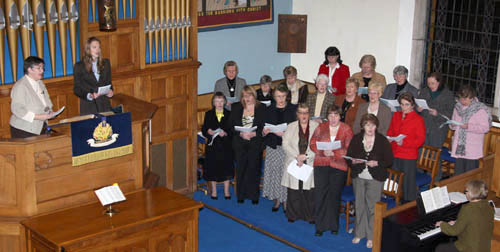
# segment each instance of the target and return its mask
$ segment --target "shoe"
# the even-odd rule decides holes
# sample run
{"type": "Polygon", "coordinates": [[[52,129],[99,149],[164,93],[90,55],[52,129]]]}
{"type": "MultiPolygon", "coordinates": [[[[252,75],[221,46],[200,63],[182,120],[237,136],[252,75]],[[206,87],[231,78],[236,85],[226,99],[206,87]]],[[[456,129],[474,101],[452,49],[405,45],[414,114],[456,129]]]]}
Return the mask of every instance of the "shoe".
{"type": "Polygon", "coordinates": [[[240,199],[238,199],[237,202],[239,204],[243,204],[244,202],[244,200],[240,199]]]}
{"type": "Polygon", "coordinates": [[[272,207],[272,212],[277,212],[279,210],[279,206],[277,207],[272,207]]]}
{"type": "Polygon", "coordinates": [[[257,200],[252,200],[252,204],[255,205],[257,205],[259,201],[257,200]]]}
{"type": "Polygon", "coordinates": [[[211,196],[212,201],[213,200],[217,200],[219,198],[216,196],[211,196]]]}
{"type": "Polygon", "coordinates": [[[338,230],[333,230],[332,229],[331,234],[336,235],[338,235],[338,230]]]}
{"type": "Polygon", "coordinates": [[[315,236],[319,237],[322,236],[323,232],[321,231],[316,231],[315,234],[315,236]]]}
{"type": "Polygon", "coordinates": [[[230,200],[231,199],[231,195],[229,196],[224,196],[225,200],[230,200]]]}
{"type": "Polygon", "coordinates": [[[358,244],[360,242],[361,238],[357,237],[355,237],[352,239],[352,243],[354,244],[358,244]]]}
{"type": "Polygon", "coordinates": [[[293,223],[295,221],[291,219],[288,219],[289,224],[290,223],[293,223]]]}
{"type": "Polygon", "coordinates": [[[373,245],[372,240],[368,240],[366,244],[367,249],[368,248],[372,248],[373,245]]]}
{"type": "Polygon", "coordinates": [[[309,224],[313,224],[314,226],[315,222],[313,219],[313,221],[309,221],[309,224]]]}

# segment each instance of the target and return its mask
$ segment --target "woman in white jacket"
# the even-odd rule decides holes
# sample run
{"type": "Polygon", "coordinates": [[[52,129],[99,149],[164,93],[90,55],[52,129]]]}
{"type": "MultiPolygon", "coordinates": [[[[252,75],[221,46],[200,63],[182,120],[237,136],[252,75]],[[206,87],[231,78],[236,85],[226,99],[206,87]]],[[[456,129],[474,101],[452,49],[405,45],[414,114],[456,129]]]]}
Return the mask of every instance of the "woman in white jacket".
{"type": "Polygon", "coordinates": [[[296,161],[299,167],[305,164],[312,166],[314,159],[314,154],[309,147],[310,139],[319,123],[309,120],[309,109],[307,105],[302,103],[298,105],[297,114],[298,121],[289,124],[283,136],[282,146],[286,155],[284,172],[281,184],[287,188],[287,208],[286,215],[289,222],[293,222],[299,218],[314,224],[314,196],[313,192],[314,184],[314,178],[312,173],[306,182],[297,179],[289,174],[286,169],[292,161],[296,161]]]}

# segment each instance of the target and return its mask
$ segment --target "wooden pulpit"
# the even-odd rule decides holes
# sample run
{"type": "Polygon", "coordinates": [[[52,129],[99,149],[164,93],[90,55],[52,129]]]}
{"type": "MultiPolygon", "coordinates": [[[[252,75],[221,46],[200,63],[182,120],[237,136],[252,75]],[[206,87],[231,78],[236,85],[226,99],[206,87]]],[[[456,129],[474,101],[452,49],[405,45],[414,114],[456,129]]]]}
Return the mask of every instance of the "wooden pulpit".
{"type": "Polygon", "coordinates": [[[113,104],[118,103],[123,104],[125,112],[128,108],[132,113],[132,131],[133,153],[115,158],[94,162],[79,166],[72,166],[72,148],[69,124],[54,128],[57,133],[24,139],[0,139],[0,251],[22,251],[25,244],[24,229],[19,223],[23,220],[30,217],[97,201],[94,190],[117,182],[125,193],[141,190],[143,186],[143,176],[149,169],[147,164],[149,152],[149,121],[157,106],[129,96],[117,94],[112,100],[113,104]]]}

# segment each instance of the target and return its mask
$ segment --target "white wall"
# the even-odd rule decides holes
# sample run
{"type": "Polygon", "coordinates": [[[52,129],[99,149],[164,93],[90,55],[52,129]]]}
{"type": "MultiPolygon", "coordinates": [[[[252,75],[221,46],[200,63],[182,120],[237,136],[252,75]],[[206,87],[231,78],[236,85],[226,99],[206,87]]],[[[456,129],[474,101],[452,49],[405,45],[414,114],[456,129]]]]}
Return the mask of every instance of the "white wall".
{"type": "Polygon", "coordinates": [[[298,78],[311,81],[316,77],[319,66],[324,61],[324,50],[329,46],[336,46],[341,52],[342,62],[350,67],[351,74],[360,71],[358,64],[362,54],[373,54],[377,60],[377,71],[385,75],[388,82],[393,83],[392,71],[395,66],[401,64],[410,69],[414,7],[414,0],[293,0],[293,14],[308,14],[307,39],[307,48],[305,54],[295,53],[291,55],[291,64],[298,69],[298,78]]]}

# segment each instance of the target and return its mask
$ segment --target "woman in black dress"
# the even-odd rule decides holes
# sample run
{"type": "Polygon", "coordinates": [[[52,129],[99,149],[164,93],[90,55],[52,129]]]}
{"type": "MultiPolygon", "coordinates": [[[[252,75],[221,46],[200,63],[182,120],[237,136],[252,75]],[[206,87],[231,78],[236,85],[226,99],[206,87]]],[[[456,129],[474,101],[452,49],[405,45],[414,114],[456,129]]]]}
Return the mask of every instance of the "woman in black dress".
{"type": "Polygon", "coordinates": [[[202,128],[202,133],[206,138],[208,143],[206,147],[204,170],[204,179],[208,181],[211,186],[211,198],[215,200],[217,197],[216,182],[224,182],[224,191],[225,199],[230,199],[231,197],[229,191],[229,180],[234,176],[233,171],[232,145],[231,142],[231,127],[229,123],[230,111],[229,111],[223,107],[226,103],[226,99],[222,92],[216,92],[212,99],[213,108],[205,113],[204,122],[202,128]]]}

